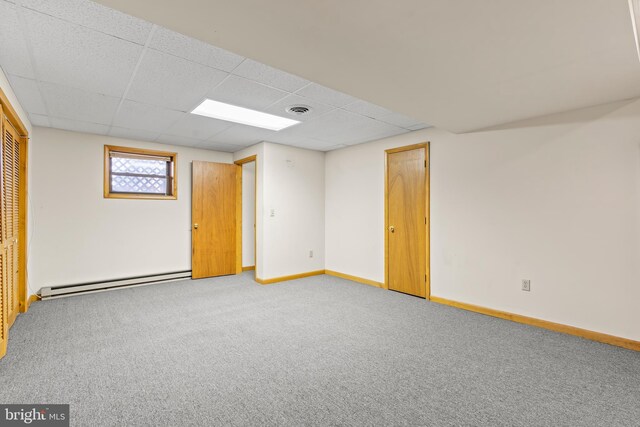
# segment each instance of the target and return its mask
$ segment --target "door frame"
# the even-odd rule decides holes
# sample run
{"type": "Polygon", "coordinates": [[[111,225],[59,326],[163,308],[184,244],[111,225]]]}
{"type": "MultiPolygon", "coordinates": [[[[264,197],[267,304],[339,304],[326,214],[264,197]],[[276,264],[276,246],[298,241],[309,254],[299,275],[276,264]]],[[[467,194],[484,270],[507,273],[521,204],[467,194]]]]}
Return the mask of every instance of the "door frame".
{"type": "Polygon", "coordinates": [[[237,273],[241,273],[243,271],[242,262],[242,183],[243,176],[242,171],[242,166],[247,163],[255,162],[254,185],[254,220],[255,224],[254,233],[254,281],[257,277],[257,266],[258,262],[257,249],[257,234],[258,230],[257,211],[257,194],[258,190],[257,186],[258,170],[258,166],[257,155],[253,155],[234,161],[234,164],[239,165],[239,170],[237,174],[238,179],[237,184],[237,212],[239,212],[236,219],[236,231],[237,235],[236,240],[236,259],[237,273]]]}
{"type": "Polygon", "coordinates": [[[430,286],[431,282],[430,267],[430,155],[430,142],[427,142],[407,146],[397,147],[385,150],[385,158],[384,167],[385,171],[384,190],[384,244],[385,252],[384,256],[385,274],[384,288],[389,290],[389,243],[388,238],[389,216],[389,165],[388,158],[389,154],[418,149],[425,149],[426,170],[425,175],[425,211],[427,219],[426,223],[425,250],[426,259],[425,268],[426,276],[425,285],[426,289],[425,296],[425,300],[430,300],[430,286]]]}

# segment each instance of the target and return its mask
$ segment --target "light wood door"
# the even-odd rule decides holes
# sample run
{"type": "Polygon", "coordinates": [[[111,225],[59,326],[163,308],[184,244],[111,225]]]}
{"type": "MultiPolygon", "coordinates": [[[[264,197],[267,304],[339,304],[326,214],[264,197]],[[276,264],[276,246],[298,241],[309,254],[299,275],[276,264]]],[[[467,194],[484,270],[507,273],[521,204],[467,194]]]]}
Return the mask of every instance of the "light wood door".
{"type": "Polygon", "coordinates": [[[237,253],[238,201],[239,193],[238,182],[239,174],[237,165],[197,161],[192,163],[192,278],[200,278],[233,274],[237,274],[237,253]]]}
{"type": "MultiPolygon", "coordinates": [[[[5,231],[3,211],[4,203],[0,201],[0,282],[0,358],[6,354],[8,337],[7,298],[8,291],[5,279],[5,272],[4,239],[5,231]]],[[[2,165],[4,157],[3,155],[4,135],[4,119],[2,106],[0,103],[0,195],[2,195],[2,165]]]]}
{"type": "Polygon", "coordinates": [[[387,283],[389,289],[421,297],[427,297],[427,203],[426,184],[427,170],[426,147],[399,151],[397,150],[387,150],[387,283]]]}
{"type": "Polygon", "coordinates": [[[18,261],[19,211],[20,157],[20,138],[13,126],[5,117],[3,121],[2,160],[1,168],[2,190],[0,207],[2,246],[2,251],[0,255],[2,268],[2,280],[6,298],[7,323],[10,328],[19,313],[19,288],[18,261]]]}

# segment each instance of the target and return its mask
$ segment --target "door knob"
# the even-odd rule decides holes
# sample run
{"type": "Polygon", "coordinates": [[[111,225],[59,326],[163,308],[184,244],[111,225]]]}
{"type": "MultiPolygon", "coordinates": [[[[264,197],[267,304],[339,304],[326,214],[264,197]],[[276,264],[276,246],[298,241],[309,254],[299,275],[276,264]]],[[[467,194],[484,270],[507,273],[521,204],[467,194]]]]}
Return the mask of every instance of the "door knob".
{"type": "Polygon", "coordinates": [[[390,226],[389,229],[390,232],[393,233],[395,232],[395,228],[394,226],[390,226]]]}
{"type": "Polygon", "coordinates": [[[194,229],[198,229],[199,225],[200,224],[196,223],[194,225],[194,229]]]}

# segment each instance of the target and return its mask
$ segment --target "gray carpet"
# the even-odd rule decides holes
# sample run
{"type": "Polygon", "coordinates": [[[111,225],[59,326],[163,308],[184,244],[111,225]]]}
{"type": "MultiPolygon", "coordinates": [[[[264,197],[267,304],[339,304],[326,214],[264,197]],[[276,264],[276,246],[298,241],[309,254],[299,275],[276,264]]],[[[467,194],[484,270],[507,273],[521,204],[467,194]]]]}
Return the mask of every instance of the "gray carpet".
{"type": "Polygon", "coordinates": [[[8,354],[0,363],[0,403],[71,403],[72,426],[294,425],[386,425],[589,426],[640,425],[640,353],[447,307],[405,295],[327,276],[320,276],[265,286],[255,284],[249,271],[241,276],[169,283],[35,303],[26,315],[20,315],[11,331],[8,354]]]}

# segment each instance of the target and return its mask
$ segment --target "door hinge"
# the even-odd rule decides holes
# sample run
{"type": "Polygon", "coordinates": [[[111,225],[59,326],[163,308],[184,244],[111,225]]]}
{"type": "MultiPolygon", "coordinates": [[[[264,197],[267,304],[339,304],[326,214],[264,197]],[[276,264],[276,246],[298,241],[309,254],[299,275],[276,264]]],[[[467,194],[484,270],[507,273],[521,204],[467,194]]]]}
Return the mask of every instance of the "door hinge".
{"type": "Polygon", "coordinates": [[[427,276],[425,273],[425,284],[427,281],[427,276]]]}
{"type": "Polygon", "coordinates": [[[427,223],[427,219],[425,216],[425,226],[427,223]]]}
{"type": "Polygon", "coordinates": [[[427,166],[427,162],[425,159],[424,163],[425,169],[427,166]]]}

